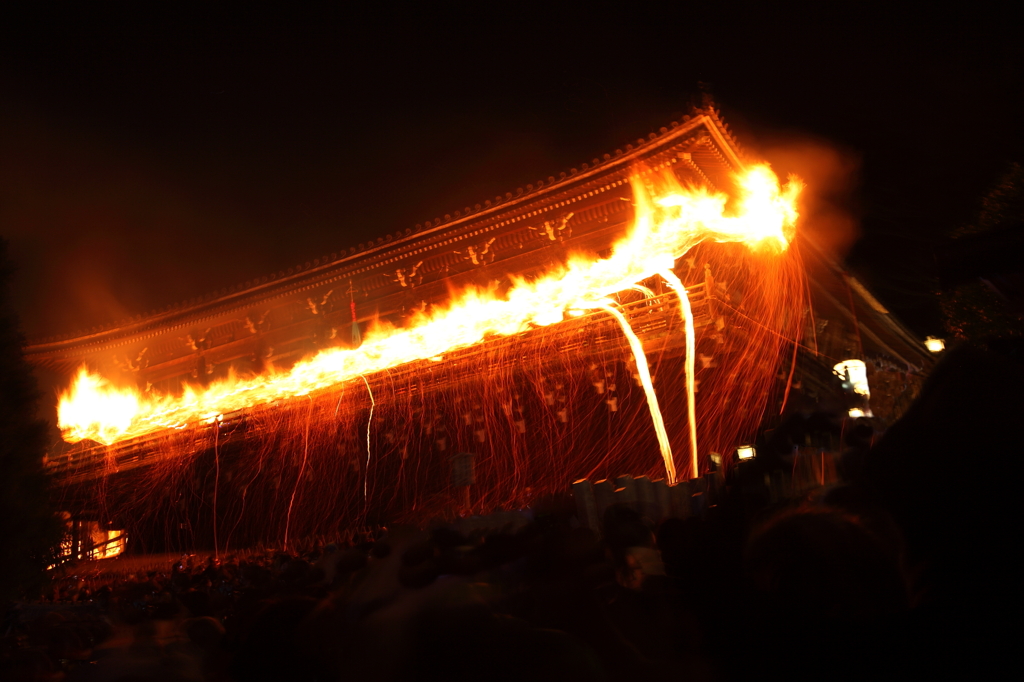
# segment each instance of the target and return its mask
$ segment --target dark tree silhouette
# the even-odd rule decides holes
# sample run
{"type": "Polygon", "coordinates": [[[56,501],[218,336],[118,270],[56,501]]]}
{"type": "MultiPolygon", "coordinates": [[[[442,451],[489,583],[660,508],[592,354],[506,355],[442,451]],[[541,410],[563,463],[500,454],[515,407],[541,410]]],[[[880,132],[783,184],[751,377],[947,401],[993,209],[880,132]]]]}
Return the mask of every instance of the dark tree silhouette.
{"type": "Polygon", "coordinates": [[[968,225],[960,227],[951,234],[953,241],[946,258],[946,269],[954,282],[940,293],[940,303],[947,331],[959,339],[976,341],[987,338],[1024,338],[1024,307],[1021,300],[1021,284],[1024,279],[1024,266],[1020,260],[1024,236],[1024,167],[1014,162],[983,199],[976,219],[968,225]]]}
{"type": "Polygon", "coordinates": [[[5,240],[0,237],[0,604],[16,596],[19,590],[42,578],[53,548],[59,539],[60,525],[51,506],[48,478],[43,467],[47,429],[46,423],[37,417],[38,390],[29,366],[23,356],[23,339],[9,299],[9,287],[12,271],[5,240]]]}

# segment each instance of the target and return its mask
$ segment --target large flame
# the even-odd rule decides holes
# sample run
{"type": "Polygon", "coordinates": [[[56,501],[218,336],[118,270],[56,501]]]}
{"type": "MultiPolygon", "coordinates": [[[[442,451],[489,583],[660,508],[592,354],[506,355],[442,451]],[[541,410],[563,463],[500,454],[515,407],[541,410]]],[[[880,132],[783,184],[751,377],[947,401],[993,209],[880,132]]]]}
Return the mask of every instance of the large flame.
{"type": "Polygon", "coordinates": [[[671,170],[661,174],[639,173],[631,178],[636,211],[632,228],[607,259],[573,256],[564,267],[532,280],[515,278],[505,298],[497,298],[490,290],[470,288],[448,304],[417,315],[406,328],[372,333],[358,349],[329,349],[296,364],[289,372],[273,372],[247,379],[230,378],[203,388],[186,386],[181,396],[143,394],[136,390],[115,388],[83,368],[71,388],[60,397],[59,424],[66,442],[88,439],[107,445],[149,433],[212,420],[225,413],[295,397],[402,364],[442,356],[452,350],[476,344],[493,335],[506,336],[562,321],[571,312],[608,307],[607,297],[660,273],[669,273],[677,260],[702,241],[741,242],[753,248],[779,252],[788,248],[797,218],[796,200],[803,184],[792,177],[783,187],[767,165],[757,165],[736,176],[739,197],[730,211],[727,196],[704,188],[682,187],[671,170]]]}

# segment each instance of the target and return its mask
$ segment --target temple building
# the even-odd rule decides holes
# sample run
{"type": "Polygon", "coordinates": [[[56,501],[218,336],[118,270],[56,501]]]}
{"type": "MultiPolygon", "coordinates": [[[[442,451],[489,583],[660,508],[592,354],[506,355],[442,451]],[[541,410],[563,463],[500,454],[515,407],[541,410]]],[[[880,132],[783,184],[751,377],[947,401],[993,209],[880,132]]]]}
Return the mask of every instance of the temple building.
{"type": "MultiPolygon", "coordinates": [[[[54,447],[48,462],[62,483],[65,507],[78,517],[148,535],[150,548],[212,545],[236,544],[313,534],[326,537],[343,524],[370,524],[439,512],[460,500],[453,487],[480,491],[468,504],[478,512],[522,504],[538,494],[568,487],[577,476],[615,475],[632,469],[655,476],[661,466],[635,364],[614,319],[592,313],[361,378],[311,397],[219,416],[208,424],[149,434],[107,446],[85,442],[54,447]],[[453,455],[468,453],[476,458],[469,474],[454,472],[453,455]],[[272,522],[252,514],[261,506],[272,522]]],[[[284,370],[324,349],[357,347],[375,326],[405,327],[413,317],[470,285],[501,294],[519,281],[563,266],[572,253],[607,255],[632,224],[634,208],[630,179],[640,167],[652,173],[671,172],[682,184],[735,194],[733,176],[750,162],[716,110],[710,107],[574,168],[347,250],[328,252],[298,266],[88,332],[32,341],[25,350],[28,361],[71,379],[81,365],[144,393],[174,394],[185,383],[201,387],[229,378],[284,370]]],[[[795,243],[806,276],[797,308],[771,313],[794,331],[762,351],[755,310],[765,299],[743,284],[744,268],[702,246],[675,266],[693,308],[699,398],[721,404],[699,414],[708,436],[701,444],[700,469],[713,448],[733,447],[779,422],[787,410],[861,410],[883,426],[898,417],[915,395],[934,358],[836,259],[804,235],[795,243]],[[871,390],[869,402],[835,374],[838,362],[863,360],[871,390]],[[742,401],[744,381],[756,399],[742,401]]],[[[682,364],[686,346],[677,296],[657,282],[647,283],[647,294],[619,296],[620,309],[647,351],[677,462],[688,458],[682,364]]]]}

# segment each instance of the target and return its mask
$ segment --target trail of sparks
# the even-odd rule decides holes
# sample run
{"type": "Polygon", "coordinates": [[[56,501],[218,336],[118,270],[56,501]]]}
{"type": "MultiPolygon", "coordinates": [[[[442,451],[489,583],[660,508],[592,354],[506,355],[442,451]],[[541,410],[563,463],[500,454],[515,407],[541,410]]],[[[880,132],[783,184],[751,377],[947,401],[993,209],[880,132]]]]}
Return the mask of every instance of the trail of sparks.
{"type": "Polygon", "coordinates": [[[313,402],[310,398],[309,412],[307,415],[303,441],[303,457],[295,484],[290,498],[286,518],[283,541],[285,550],[289,549],[289,533],[292,511],[297,492],[302,483],[308,458],[309,444],[309,434],[310,424],[313,408],[313,402]]]}
{"type": "Polygon", "coordinates": [[[369,469],[371,457],[371,429],[374,411],[376,404],[371,388],[365,376],[361,376],[366,386],[370,398],[371,404],[367,425],[366,437],[367,451],[366,469],[364,479],[364,502],[368,502],[368,485],[369,469]]]}
{"type": "Polygon", "coordinates": [[[796,366],[799,344],[799,339],[794,339],[791,363],[790,370],[788,375],[782,402],[779,412],[780,415],[784,414],[788,401],[791,389],[796,366]]]}
{"type": "Polygon", "coordinates": [[[508,336],[562,321],[569,310],[581,308],[580,301],[596,301],[633,287],[638,283],[672,268],[676,260],[705,240],[746,243],[751,249],[785,250],[792,236],[797,213],[794,203],[802,185],[793,179],[783,188],[767,166],[755,166],[736,177],[739,193],[734,211],[726,211],[727,196],[701,188],[683,188],[670,170],[661,174],[639,173],[631,179],[636,209],[633,227],[607,259],[572,257],[565,266],[531,281],[513,277],[513,286],[502,300],[491,289],[469,288],[446,307],[437,306],[429,313],[419,313],[407,328],[373,333],[358,349],[330,349],[297,364],[289,371],[264,375],[245,380],[231,377],[202,389],[185,385],[183,396],[144,395],[135,390],[118,389],[83,368],[71,389],[61,397],[58,413],[63,436],[69,443],[87,439],[109,444],[166,429],[179,429],[198,423],[210,423],[223,414],[301,396],[395,366],[441,356],[453,350],[479,344],[491,336],[508,336]]]}
{"type": "Polygon", "coordinates": [[[215,556],[215,560],[219,562],[219,554],[218,535],[217,531],[218,525],[218,517],[217,503],[219,486],[220,474],[219,443],[219,425],[214,432],[214,449],[215,471],[215,483],[212,498],[213,532],[213,539],[215,556]]]}
{"type": "MultiPolygon", "coordinates": [[[[687,397],[687,412],[690,442],[691,461],[690,479],[700,476],[699,469],[697,429],[695,402],[695,332],[692,308],[684,285],[672,270],[666,269],[660,273],[670,287],[675,290],[679,298],[685,330],[686,353],[685,358],[685,373],[687,397]]],[[[712,296],[712,291],[707,294],[712,296]]]]}
{"type": "Polygon", "coordinates": [[[607,300],[595,302],[592,307],[599,308],[607,312],[616,319],[628,341],[636,362],[637,371],[644,389],[650,413],[659,444],[666,471],[666,480],[669,485],[674,485],[676,480],[676,471],[671,446],[651,377],[643,345],[631,327],[623,314],[615,308],[612,302],[607,300]]]}

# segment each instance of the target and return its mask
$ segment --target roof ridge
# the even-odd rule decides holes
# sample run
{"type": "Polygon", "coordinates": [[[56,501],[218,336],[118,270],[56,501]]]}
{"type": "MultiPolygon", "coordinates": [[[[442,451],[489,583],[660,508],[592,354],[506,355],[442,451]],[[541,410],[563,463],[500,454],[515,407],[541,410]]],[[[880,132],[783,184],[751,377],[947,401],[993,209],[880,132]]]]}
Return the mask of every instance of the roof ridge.
{"type": "Polygon", "coordinates": [[[577,177],[585,175],[626,154],[640,153],[644,147],[650,147],[680,126],[697,121],[703,116],[713,122],[741,159],[747,156],[714,104],[709,104],[703,108],[694,106],[690,112],[634,142],[628,142],[615,149],[613,153],[607,152],[575,167],[532,183],[494,198],[445,213],[443,218],[437,217],[377,238],[341,249],[294,266],[158,307],[145,312],[60,334],[28,339],[26,346],[44,345],[102,333],[171,313],[177,313],[276,281],[354,257],[399,238],[408,237],[428,229],[436,229],[500,207],[511,201],[525,198],[577,177]]]}

